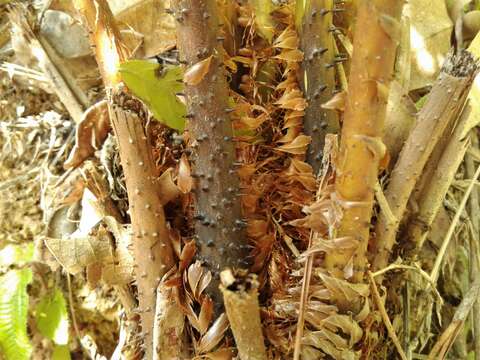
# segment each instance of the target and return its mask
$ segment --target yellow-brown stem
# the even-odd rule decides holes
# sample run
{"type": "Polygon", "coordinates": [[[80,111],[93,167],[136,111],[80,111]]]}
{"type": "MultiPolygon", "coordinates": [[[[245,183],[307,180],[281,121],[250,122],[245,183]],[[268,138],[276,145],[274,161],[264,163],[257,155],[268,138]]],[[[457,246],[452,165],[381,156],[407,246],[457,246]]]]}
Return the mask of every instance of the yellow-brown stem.
{"type": "Polygon", "coordinates": [[[344,208],[343,218],[337,236],[349,236],[360,240],[359,248],[354,251],[328,253],[325,260],[327,268],[334,276],[344,278],[344,268],[353,260],[353,281],[359,282],[363,280],[366,263],[366,255],[373,204],[374,190],[377,179],[380,160],[384,157],[385,147],[381,139],[384,123],[389,86],[392,75],[400,29],[399,22],[403,1],[393,0],[360,0],[358,7],[358,15],[355,33],[353,54],[349,80],[349,87],[342,131],[341,145],[336,184],[336,192],[344,208]]]}

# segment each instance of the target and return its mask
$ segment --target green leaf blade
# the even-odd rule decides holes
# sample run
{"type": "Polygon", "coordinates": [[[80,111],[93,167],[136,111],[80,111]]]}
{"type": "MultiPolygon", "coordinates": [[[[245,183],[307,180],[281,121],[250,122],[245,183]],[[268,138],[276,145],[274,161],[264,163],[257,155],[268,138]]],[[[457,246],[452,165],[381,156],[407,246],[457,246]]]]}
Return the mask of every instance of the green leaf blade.
{"type": "Polygon", "coordinates": [[[32,281],[32,273],[30,269],[27,268],[19,270],[12,270],[0,277],[0,351],[6,360],[25,360],[29,359],[32,352],[32,348],[27,333],[27,320],[28,302],[27,285],[32,281]]]}
{"type": "Polygon", "coordinates": [[[36,308],[36,325],[41,334],[51,340],[58,345],[64,345],[68,344],[68,330],[69,326],[66,302],[62,293],[58,288],[55,288],[53,292],[42,298],[36,308]]]}
{"type": "Polygon", "coordinates": [[[183,71],[181,67],[177,66],[172,66],[166,67],[160,72],[160,65],[146,60],[133,60],[122,63],[119,70],[123,81],[133,94],[140,99],[147,105],[154,116],[160,121],[166,125],[183,133],[185,125],[186,106],[177,98],[176,93],[182,92],[184,88],[182,81],[183,77],[183,71]]]}

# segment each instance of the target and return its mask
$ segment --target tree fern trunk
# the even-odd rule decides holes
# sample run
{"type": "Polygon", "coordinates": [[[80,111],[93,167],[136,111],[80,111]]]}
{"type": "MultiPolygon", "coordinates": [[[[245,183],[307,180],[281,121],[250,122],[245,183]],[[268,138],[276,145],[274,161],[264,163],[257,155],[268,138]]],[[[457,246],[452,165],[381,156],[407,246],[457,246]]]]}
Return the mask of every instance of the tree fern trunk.
{"type": "Polygon", "coordinates": [[[219,272],[227,267],[236,268],[247,268],[249,251],[241,211],[239,181],[234,165],[235,159],[235,147],[231,122],[229,118],[229,88],[224,70],[219,32],[219,16],[215,0],[176,0],[175,5],[175,15],[177,22],[177,40],[181,61],[186,61],[187,67],[191,67],[203,60],[211,59],[207,72],[196,84],[186,84],[186,95],[189,115],[188,130],[192,152],[191,159],[196,180],[195,192],[196,210],[195,216],[198,252],[200,258],[214,275],[210,287],[210,293],[218,305],[223,300],[219,288],[219,272]]]}
{"type": "Polygon", "coordinates": [[[298,30],[301,36],[301,47],[304,54],[304,60],[302,66],[302,74],[299,79],[308,102],[308,106],[305,111],[304,122],[304,130],[307,135],[311,136],[312,140],[307,153],[307,161],[313,168],[315,175],[319,170],[321,166],[323,148],[325,143],[325,137],[327,133],[336,133],[340,130],[338,116],[335,111],[322,108],[323,104],[332,98],[335,88],[335,68],[334,39],[331,31],[333,15],[333,0],[309,0],[304,6],[300,0],[297,4],[297,22],[298,30]]]}

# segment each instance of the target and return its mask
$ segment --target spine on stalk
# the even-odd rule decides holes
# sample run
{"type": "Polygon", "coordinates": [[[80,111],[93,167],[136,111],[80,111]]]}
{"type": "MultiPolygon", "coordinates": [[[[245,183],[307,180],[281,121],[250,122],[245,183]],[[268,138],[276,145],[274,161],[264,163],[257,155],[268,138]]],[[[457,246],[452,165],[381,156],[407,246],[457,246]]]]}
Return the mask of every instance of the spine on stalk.
{"type": "Polygon", "coordinates": [[[229,88],[223,63],[221,47],[223,38],[219,36],[219,16],[215,0],[175,0],[174,5],[174,13],[177,23],[177,40],[181,61],[185,63],[187,68],[186,74],[194,75],[186,83],[185,91],[188,110],[188,135],[190,139],[191,156],[193,175],[196,180],[195,191],[195,225],[199,257],[214,275],[210,287],[210,294],[218,305],[222,303],[222,296],[219,289],[219,273],[226,268],[248,268],[248,258],[249,250],[245,232],[245,223],[242,218],[239,182],[235,166],[235,144],[233,140],[233,132],[229,114],[233,111],[229,104],[229,88]],[[201,69],[196,75],[194,69],[201,69]]]}
{"type": "Polygon", "coordinates": [[[163,207],[159,195],[155,172],[155,165],[145,128],[148,118],[146,109],[142,103],[123,89],[117,66],[123,61],[127,60],[127,53],[121,42],[121,37],[107,2],[103,0],[74,0],[75,7],[82,14],[91,34],[91,41],[95,46],[95,53],[107,92],[110,119],[118,142],[120,157],[124,173],[129,201],[129,210],[134,235],[133,250],[135,261],[135,279],[138,291],[139,310],[144,341],[145,354],[148,359],[153,359],[153,329],[157,287],[163,275],[174,266],[174,259],[163,207]]]}
{"type": "Polygon", "coordinates": [[[304,122],[304,134],[311,136],[312,140],[307,153],[307,160],[316,174],[320,170],[323,149],[325,142],[326,133],[337,133],[339,129],[338,115],[335,110],[325,109],[321,106],[333,97],[335,90],[335,61],[342,61],[335,57],[334,49],[333,24],[334,0],[309,0],[304,4],[300,0],[297,4],[297,25],[301,38],[301,48],[304,53],[304,60],[302,66],[302,74],[300,78],[303,90],[308,102],[308,106],[305,111],[304,122]]]}

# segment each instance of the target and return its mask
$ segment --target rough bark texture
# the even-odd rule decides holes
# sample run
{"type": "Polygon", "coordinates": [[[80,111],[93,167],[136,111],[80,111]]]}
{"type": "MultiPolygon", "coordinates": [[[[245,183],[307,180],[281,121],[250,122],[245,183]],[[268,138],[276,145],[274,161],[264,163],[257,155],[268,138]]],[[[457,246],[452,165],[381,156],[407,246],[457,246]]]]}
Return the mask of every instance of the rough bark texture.
{"type": "Polygon", "coordinates": [[[135,276],[138,290],[139,310],[142,322],[142,328],[145,340],[147,358],[151,360],[152,338],[157,286],[161,278],[174,264],[174,260],[163,208],[159,200],[159,194],[155,174],[155,166],[145,131],[146,114],[143,110],[143,105],[138,100],[130,98],[128,94],[122,93],[115,93],[113,97],[113,107],[111,113],[112,124],[119,143],[119,151],[122,165],[125,175],[125,179],[129,201],[129,208],[134,238],[135,276]]]}
{"type": "Polygon", "coordinates": [[[236,276],[235,278],[230,270],[225,270],[222,274],[222,284],[221,289],[223,293],[225,307],[226,311],[237,347],[239,356],[241,360],[267,360],[267,355],[263,337],[259,303],[258,298],[258,283],[254,277],[248,276],[236,276]]]}
{"type": "Polygon", "coordinates": [[[157,291],[155,318],[153,330],[153,360],[189,359],[192,356],[187,351],[185,331],[185,318],[181,306],[178,302],[174,294],[178,289],[165,286],[164,284],[160,284],[157,291]]]}
{"type": "Polygon", "coordinates": [[[358,14],[354,40],[354,48],[350,73],[348,94],[344,118],[336,185],[336,191],[340,201],[343,205],[343,218],[337,236],[350,236],[360,241],[359,248],[353,251],[328,253],[325,260],[327,268],[334,276],[343,278],[347,264],[353,264],[353,281],[362,281],[364,276],[371,215],[373,206],[374,190],[378,175],[379,163],[385,155],[385,146],[381,140],[383,130],[389,86],[393,70],[400,26],[398,21],[404,1],[392,0],[377,0],[371,1],[361,0],[358,4],[358,14]]]}
{"type": "Polygon", "coordinates": [[[334,39],[331,31],[333,15],[333,0],[311,0],[306,3],[300,31],[301,37],[301,48],[305,55],[302,67],[302,72],[299,78],[305,95],[308,102],[308,106],[305,111],[304,122],[304,132],[312,138],[307,154],[307,161],[313,168],[315,175],[319,170],[321,166],[323,148],[325,143],[325,134],[330,133],[336,133],[340,130],[337,111],[322,108],[322,104],[333,98],[335,87],[335,68],[334,39]]]}
{"type": "Polygon", "coordinates": [[[186,94],[189,116],[188,129],[192,151],[193,175],[196,179],[195,191],[196,209],[195,215],[198,252],[199,257],[212,272],[214,276],[208,291],[217,304],[222,303],[222,297],[218,288],[220,271],[227,267],[236,268],[247,268],[249,250],[244,228],[245,224],[242,219],[239,192],[239,180],[234,166],[235,156],[235,145],[232,140],[233,134],[229,114],[228,98],[229,88],[227,83],[220,49],[221,43],[218,37],[219,23],[216,2],[212,0],[176,0],[175,5],[175,16],[177,20],[177,38],[181,61],[186,61],[187,67],[191,67],[200,61],[212,56],[208,72],[197,85],[186,85],[186,94]]]}
{"type": "Polygon", "coordinates": [[[390,178],[389,184],[385,194],[395,219],[392,223],[382,211],[379,216],[375,231],[377,237],[374,266],[375,271],[387,265],[390,253],[395,241],[397,231],[406,209],[408,201],[426,163],[448,124],[457,118],[463,107],[475,76],[477,67],[474,58],[465,51],[458,55],[452,55],[447,61],[431,91],[428,100],[418,115],[417,121],[404,146],[390,178]]]}
{"type": "Polygon", "coordinates": [[[126,60],[126,53],[122,48],[120,35],[115,25],[113,16],[105,0],[75,0],[75,6],[83,15],[91,32],[92,41],[95,45],[97,59],[107,91],[110,119],[118,141],[120,157],[124,172],[129,202],[129,209],[134,236],[135,277],[138,291],[139,309],[144,340],[146,359],[152,359],[153,338],[152,338],[157,287],[161,278],[174,264],[173,254],[163,208],[159,200],[159,191],[151,148],[145,129],[147,118],[147,112],[143,104],[120,88],[120,79],[117,70],[120,62],[126,60]]]}

